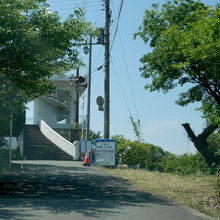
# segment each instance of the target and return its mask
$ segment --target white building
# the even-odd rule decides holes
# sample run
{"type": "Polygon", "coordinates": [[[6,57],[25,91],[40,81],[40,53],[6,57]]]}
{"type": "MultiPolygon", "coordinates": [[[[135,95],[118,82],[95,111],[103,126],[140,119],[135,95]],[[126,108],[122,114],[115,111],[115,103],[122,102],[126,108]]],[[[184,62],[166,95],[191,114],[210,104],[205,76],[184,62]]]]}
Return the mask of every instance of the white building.
{"type": "MultiPolygon", "coordinates": [[[[76,100],[76,84],[71,85],[69,76],[57,77],[59,76],[54,76],[49,79],[55,83],[57,87],[56,91],[46,96],[42,96],[34,100],[34,105],[33,124],[39,124],[40,120],[45,121],[51,128],[56,130],[60,129],[65,130],[73,129],[75,122],[76,100]]],[[[79,85],[79,97],[82,95],[86,88],[86,83],[79,85]]],[[[79,129],[83,127],[80,123],[78,126],[79,129]]]]}
{"type": "Polygon", "coordinates": [[[64,76],[62,77],[54,76],[49,79],[56,84],[56,91],[50,94],[38,98],[34,100],[33,119],[33,125],[26,125],[23,133],[19,138],[19,144],[22,157],[26,159],[32,159],[67,160],[79,160],[79,146],[78,142],[73,144],[73,142],[80,139],[80,134],[79,130],[82,129],[82,124],[78,124],[77,129],[74,128],[77,116],[75,115],[76,109],[76,95],[78,90],[78,97],[80,97],[86,89],[86,83],[84,77],[79,78],[85,82],[79,83],[79,85],[73,82],[71,86],[70,76],[64,76]]]}

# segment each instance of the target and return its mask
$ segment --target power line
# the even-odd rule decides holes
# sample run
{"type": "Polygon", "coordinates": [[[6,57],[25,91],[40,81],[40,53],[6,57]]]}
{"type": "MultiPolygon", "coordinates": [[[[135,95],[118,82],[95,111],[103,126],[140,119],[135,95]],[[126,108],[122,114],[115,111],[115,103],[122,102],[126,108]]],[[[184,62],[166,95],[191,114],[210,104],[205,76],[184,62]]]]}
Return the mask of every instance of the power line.
{"type": "Polygon", "coordinates": [[[62,1],[53,1],[49,3],[50,7],[55,7],[59,9],[60,7],[61,9],[61,11],[63,7],[74,7],[79,6],[89,9],[95,8],[99,8],[103,7],[103,3],[100,1],[86,2],[88,1],[83,0],[81,1],[73,1],[75,2],[69,1],[64,2],[62,1]]]}
{"type": "Polygon", "coordinates": [[[112,8],[112,17],[114,17],[114,19],[112,19],[112,25],[111,30],[113,31],[111,31],[112,33],[115,28],[115,24],[117,23],[113,22],[117,20],[118,12],[116,15],[116,11],[114,6],[114,2],[111,0],[112,8]]]}
{"type": "MultiPolygon", "coordinates": [[[[118,31],[119,35],[120,45],[122,52],[124,62],[126,70],[126,73],[128,78],[130,89],[131,94],[134,105],[135,110],[137,119],[137,123],[140,130],[141,139],[143,139],[143,132],[140,125],[140,121],[138,112],[135,100],[133,87],[132,84],[130,74],[128,68],[128,66],[126,60],[125,53],[122,40],[121,41],[120,31],[118,31]]],[[[131,120],[134,122],[133,118],[131,116],[131,120]]]]}
{"type": "Polygon", "coordinates": [[[130,72],[129,74],[128,66],[126,60],[125,53],[122,40],[121,39],[120,32],[119,30],[119,35],[120,45],[122,52],[124,62],[126,69],[126,73],[128,77],[129,84],[132,97],[136,113],[138,120],[139,118],[137,108],[134,95],[133,87],[131,81],[130,72]]]}
{"type": "MultiPolygon", "coordinates": [[[[65,3],[67,4],[55,4],[52,6],[57,7],[65,7],[70,6],[74,7],[74,5],[70,3],[65,3]]],[[[85,8],[90,8],[103,7],[102,4],[99,4],[95,5],[91,5],[87,6],[89,5],[85,6],[85,8]]],[[[80,3],[79,5],[81,5],[80,3]]]]}
{"type": "Polygon", "coordinates": [[[125,93],[122,86],[118,75],[117,72],[116,68],[113,61],[112,57],[110,55],[111,62],[114,69],[115,77],[116,75],[117,82],[121,91],[121,92],[123,99],[124,102],[127,108],[129,115],[130,117],[132,115],[128,104],[127,97],[126,99],[125,93]]]}
{"type": "Polygon", "coordinates": [[[128,103],[127,99],[126,98],[125,93],[122,86],[116,70],[115,66],[113,62],[112,57],[109,58],[111,58],[111,62],[113,67],[115,71],[114,72],[117,79],[117,82],[121,91],[121,92],[123,99],[124,102],[127,108],[129,115],[129,117],[131,121],[131,123],[133,127],[134,134],[139,141],[144,140],[143,137],[143,133],[141,127],[140,121],[138,117],[138,119],[136,122],[132,116],[128,103]]]}
{"type": "Polygon", "coordinates": [[[123,5],[124,1],[125,0],[121,0],[121,1],[118,13],[116,27],[113,38],[110,49],[111,52],[114,42],[118,29],[120,19],[123,5]]]}
{"type": "MultiPolygon", "coordinates": [[[[71,1],[66,1],[64,2],[72,3],[77,2],[81,2],[83,4],[87,4],[88,2],[87,0],[69,0],[71,1]]],[[[59,2],[57,3],[62,3],[65,1],[61,0],[50,0],[49,3],[54,3],[59,2]]],[[[88,3],[92,3],[101,2],[100,0],[96,0],[92,2],[90,2],[88,3]]]]}

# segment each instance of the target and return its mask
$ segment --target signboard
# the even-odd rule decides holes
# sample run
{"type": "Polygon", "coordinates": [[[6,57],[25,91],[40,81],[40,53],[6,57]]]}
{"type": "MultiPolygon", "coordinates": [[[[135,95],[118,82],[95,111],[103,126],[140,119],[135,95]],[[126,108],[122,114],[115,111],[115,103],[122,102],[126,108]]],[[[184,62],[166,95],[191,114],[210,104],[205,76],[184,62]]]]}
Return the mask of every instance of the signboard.
{"type": "Polygon", "coordinates": [[[116,164],[116,145],[115,140],[109,139],[97,139],[95,142],[95,165],[106,166],[115,166],[116,164]]]}

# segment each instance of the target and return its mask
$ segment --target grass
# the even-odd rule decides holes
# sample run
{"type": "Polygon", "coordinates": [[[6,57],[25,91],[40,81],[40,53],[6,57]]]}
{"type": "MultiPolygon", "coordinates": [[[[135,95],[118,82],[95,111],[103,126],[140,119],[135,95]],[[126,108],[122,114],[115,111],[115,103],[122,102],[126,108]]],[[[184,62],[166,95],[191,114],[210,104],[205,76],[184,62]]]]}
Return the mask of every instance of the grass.
{"type": "Polygon", "coordinates": [[[217,190],[217,176],[203,175],[185,175],[185,176],[168,173],[153,172],[142,170],[124,169],[126,170],[118,169],[105,169],[113,175],[121,177],[136,185],[137,188],[148,191],[150,193],[164,197],[170,200],[187,206],[219,219],[220,219],[220,196],[217,190]]]}

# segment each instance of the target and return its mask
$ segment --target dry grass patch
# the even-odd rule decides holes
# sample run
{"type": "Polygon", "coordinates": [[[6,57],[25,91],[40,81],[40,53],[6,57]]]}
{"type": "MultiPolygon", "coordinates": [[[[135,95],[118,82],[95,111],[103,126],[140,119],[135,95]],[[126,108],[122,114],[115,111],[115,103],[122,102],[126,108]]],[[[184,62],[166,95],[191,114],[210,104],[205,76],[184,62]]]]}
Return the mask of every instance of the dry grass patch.
{"type": "Polygon", "coordinates": [[[185,176],[172,174],[168,173],[152,172],[141,170],[135,170],[129,169],[125,170],[117,169],[107,169],[107,171],[116,176],[121,177],[136,185],[138,189],[143,189],[153,194],[168,198],[168,199],[179,203],[195,209],[212,216],[220,219],[220,199],[216,189],[217,185],[217,178],[219,178],[215,176],[193,175],[189,175],[185,176]]]}

